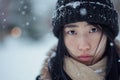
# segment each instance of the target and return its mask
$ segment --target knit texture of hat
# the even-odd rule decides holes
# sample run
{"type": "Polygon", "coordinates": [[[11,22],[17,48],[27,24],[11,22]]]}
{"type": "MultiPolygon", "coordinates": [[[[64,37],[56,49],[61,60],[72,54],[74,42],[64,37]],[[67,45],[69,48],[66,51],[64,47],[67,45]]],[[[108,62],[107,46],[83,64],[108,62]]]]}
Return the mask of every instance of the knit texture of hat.
{"type": "Polygon", "coordinates": [[[101,24],[106,25],[101,27],[106,27],[112,34],[114,37],[115,38],[118,34],[119,29],[118,28],[118,15],[115,9],[114,10],[113,2],[112,4],[110,0],[58,0],[57,2],[55,11],[52,19],[53,31],[54,35],[57,37],[59,37],[59,32],[63,30],[65,24],[73,23],[83,21],[99,24],[101,24]]]}

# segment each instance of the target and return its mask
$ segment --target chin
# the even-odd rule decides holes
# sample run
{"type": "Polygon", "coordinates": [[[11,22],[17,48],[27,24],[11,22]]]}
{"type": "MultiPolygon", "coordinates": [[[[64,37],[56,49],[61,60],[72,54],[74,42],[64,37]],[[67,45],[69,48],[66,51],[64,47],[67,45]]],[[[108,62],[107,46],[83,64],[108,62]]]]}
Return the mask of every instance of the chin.
{"type": "Polygon", "coordinates": [[[86,61],[82,62],[84,61],[78,61],[81,63],[88,66],[92,65],[92,63],[90,62],[84,62],[86,61]]]}
{"type": "Polygon", "coordinates": [[[79,62],[83,64],[88,66],[92,65],[92,60],[90,61],[81,61],[77,59],[73,58],[74,59],[79,62]]]}

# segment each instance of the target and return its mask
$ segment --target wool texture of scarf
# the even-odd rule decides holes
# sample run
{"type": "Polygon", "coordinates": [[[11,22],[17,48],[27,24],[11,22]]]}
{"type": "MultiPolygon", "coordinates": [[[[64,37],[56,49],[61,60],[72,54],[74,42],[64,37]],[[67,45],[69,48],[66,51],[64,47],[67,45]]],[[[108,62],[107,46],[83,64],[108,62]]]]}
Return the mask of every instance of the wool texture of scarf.
{"type": "Polygon", "coordinates": [[[107,58],[106,57],[102,59],[98,62],[97,63],[90,66],[87,66],[77,61],[70,57],[65,56],[64,63],[64,68],[65,72],[69,75],[72,80],[104,80],[105,76],[106,62],[107,58]]]}

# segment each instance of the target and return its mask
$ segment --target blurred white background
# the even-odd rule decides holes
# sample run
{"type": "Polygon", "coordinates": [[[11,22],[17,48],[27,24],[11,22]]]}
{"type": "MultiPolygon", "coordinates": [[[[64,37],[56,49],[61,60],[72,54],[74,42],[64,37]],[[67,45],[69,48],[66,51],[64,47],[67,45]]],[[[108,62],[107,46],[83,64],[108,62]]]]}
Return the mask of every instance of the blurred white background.
{"type": "Polygon", "coordinates": [[[52,14],[55,4],[56,0],[0,0],[0,5],[1,3],[0,10],[0,17],[2,17],[0,25],[0,49],[0,80],[35,80],[36,76],[39,75],[43,62],[46,56],[46,54],[52,46],[57,43],[57,39],[55,38],[51,32],[52,32],[51,21],[52,14]]]}
{"type": "MultiPolygon", "coordinates": [[[[57,40],[52,33],[51,19],[52,17],[53,11],[55,7],[55,4],[57,0],[0,0],[0,44],[0,80],[35,80],[36,77],[39,73],[46,55],[50,48],[56,44],[57,44],[57,40]]],[[[120,5],[119,7],[120,1],[118,0],[114,0],[114,4],[116,5],[116,9],[118,10],[120,16],[120,5]]],[[[116,38],[120,40],[120,35],[116,38]]]]}

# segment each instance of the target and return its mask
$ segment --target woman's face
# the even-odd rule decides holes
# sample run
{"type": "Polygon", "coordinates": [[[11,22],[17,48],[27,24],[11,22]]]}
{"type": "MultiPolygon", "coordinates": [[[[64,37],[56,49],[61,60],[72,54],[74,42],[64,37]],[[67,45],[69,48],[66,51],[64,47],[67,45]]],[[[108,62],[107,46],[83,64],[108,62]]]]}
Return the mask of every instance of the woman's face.
{"type": "Polygon", "coordinates": [[[102,34],[102,33],[101,29],[94,26],[86,22],[77,22],[75,23],[71,23],[64,26],[65,27],[64,30],[64,39],[65,45],[71,57],[76,60],[86,65],[90,65],[94,64],[101,59],[103,54],[105,50],[107,39],[106,35],[102,34]]]}

